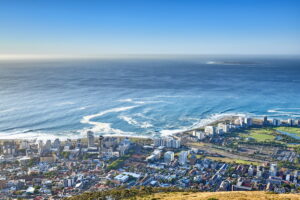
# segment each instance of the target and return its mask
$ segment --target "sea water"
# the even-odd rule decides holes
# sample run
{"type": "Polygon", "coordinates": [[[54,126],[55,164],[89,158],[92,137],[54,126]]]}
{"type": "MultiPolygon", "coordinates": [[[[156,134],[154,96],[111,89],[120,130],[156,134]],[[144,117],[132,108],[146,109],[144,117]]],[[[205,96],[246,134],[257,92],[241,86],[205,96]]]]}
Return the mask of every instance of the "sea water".
{"type": "Polygon", "coordinates": [[[84,137],[88,130],[92,130],[98,135],[122,135],[146,137],[156,135],[166,135],[201,126],[223,116],[236,114],[260,117],[267,114],[270,118],[300,118],[300,59],[296,57],[257,57],[253,56],[235,57],[222,56],[198,57],[175,57],[145,58],[102,59],[46,60],[34,60],[0,61],[0,138],[33,138],[44,139],[84,137]]]}

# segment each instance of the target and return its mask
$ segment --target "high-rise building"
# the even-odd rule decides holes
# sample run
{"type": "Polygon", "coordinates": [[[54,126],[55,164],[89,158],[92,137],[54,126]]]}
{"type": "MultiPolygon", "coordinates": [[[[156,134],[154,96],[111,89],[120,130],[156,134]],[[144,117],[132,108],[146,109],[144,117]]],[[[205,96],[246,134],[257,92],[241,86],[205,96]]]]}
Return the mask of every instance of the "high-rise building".
{"type": "Polygon", "coordinates": [[[87,134],[88,143],[88,147],[94,147],[94,133],[92,131],[88,131],[87,134]]]}
{"type": "Polygon", "coordinates": [[[38,151],[40,155],[43,151],[43,142],[44,141],[40,140],[38,142],[38,151]]]}
{"type": "Polygon", "coordinates": [[[187,161],[188,152],[186,151],[181,151],[179,155],[179,164],[181,165],[185,165],[187,161]]]}
{"type": "Polygon", "coordinates": [[[193,132],[192,130],[192,135],[196,137],[200,140],[204,139],[205,137],[205,133],[201,131],[198,131],[194,130],[193,132]]]}
{"type": "Polygon", "coordinates": [[[160,138],[155,138],[154,141],[154,146],[158,147],[161,146],[165,146],[169,148],[180,148],[181,144],[180,140],[178,139],[176,139],[172,137],[164,137],[160,138]]]}
{"type": "Polygon", "coordinates": [[[268,120],[267,116],[264,116],[262,124],[265,126],[266,125],[268,125],[268,120]]]}
{"type": "Polygon", "coordinates": [[[47,140],[44,146],[44,150],[47,151],[49,151],[51,148],[51,140],[47,140]]]}
{"type": "Polygon", "coordinates": [[[169,163],[173,161],[174,159],[174,152],[170,151],[167,151],[164,155],[164,161],[165,163],[169,163]]]}
{"type": "Polygon", "coordinates": [[[250,126],[252,126],[253,122],[252,118],[246,117],[244,120],[244,124],[249,127],[250,126]]]}
{"type": "Polygon", "coordinates": [[[239,124],[242,128],[245,124],[244,123],[245,120],[244,117],[239,117],[239,124]]]}
{"type": "Polygon", "coordinates": [[[76,148],[81,148],[81,139],[77,139],[76,146],[76,148]]]}
{"type": "Polygon", "coordinates": [[[59,139],[57,139],[59,138],[55,139],[52,146],[54,147],[52,148],[59,148],[61,144],[59,139]]]}
{"type": "Polygon", "coordinates": [[[275,126],[279,126],[280,124],[280,120],[276,119],[273,119],[272,123],[274,127],[275,126]]]}
{"type": "Polygon", "coordinates": [[[103,140],[104,138],[101,134],[99,137],[99,153],[101,153],[103,148],[103,140]]]}
{"type": "Polygon", "coordinates": [[[180,148],[181,144],[181,141],[176,139],[173,140],[172,148],[180,148]]]}
{"type": "Polygon", "coordinates": [[[224,133],[228,133],[229,131],[229,125],[227,124],[219,123],[218,126],[219,133],[221,129],[222,131],[220,132],[224,133]]]}
{"type": "Polygon", "coordinates": [[[214,135],[216,132],[216,128],[213,126],[205,126],[205,131],[203,131],[207,134],[205,135],[214,135]]]}
{"type": "Polygon", "coordinates": [[[290,126],[294,126],[294,120],[292,119],[288,119],[288,125],[290,126]]]}

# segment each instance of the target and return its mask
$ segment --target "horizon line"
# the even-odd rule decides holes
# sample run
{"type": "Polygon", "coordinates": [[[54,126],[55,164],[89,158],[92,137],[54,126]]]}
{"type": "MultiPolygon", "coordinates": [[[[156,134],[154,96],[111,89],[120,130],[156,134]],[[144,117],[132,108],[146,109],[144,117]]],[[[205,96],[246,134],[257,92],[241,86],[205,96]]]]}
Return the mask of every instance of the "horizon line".
{"type": "Polygon", "coordinates": [[[255,54],[251,53],[247,54],[243,53],[237,54],[231,53],[225,54],[214,54],[192,53],[154,53],[144,54],[132,53],[130,54],[114,54],[92,55],[66,55],[44,54],[0,54],[0,60],[43,60],[47,59],[51,60],[56,59],[106,59],[117,58],[115,59],[122,58],[171,58],[175,56],[183,57],[208,56],[259,56],[257,57],[266,56],[300,56],[300,54],[289,54],[285,53],[285,54],[281,53],[281,54],[276,53],[270,54],[255,54]]]}

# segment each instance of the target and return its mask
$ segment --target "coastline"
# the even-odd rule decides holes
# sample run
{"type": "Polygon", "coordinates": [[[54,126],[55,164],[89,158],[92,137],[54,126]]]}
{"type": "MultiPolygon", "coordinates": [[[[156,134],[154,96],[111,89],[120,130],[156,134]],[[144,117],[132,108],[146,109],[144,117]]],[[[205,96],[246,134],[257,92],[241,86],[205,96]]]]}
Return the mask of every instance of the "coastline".
{"type": "MultiPolygon", "coordinates": [[[[233,122],[240,117],[246,117],[247,114],[238,113],[232,114],[215,114],[208,118],[202,119],[197,123],[193,125],[185,130],[162,130],[164,131],[168,131],[171,133],[165,134],[161,132],[153,133],[149,135],[142,135],[120,134],[104,134],[101,136],[107,137],[127,138],[146,139],[152,139],[156,137],[160,137],[177,136],[181,134],[185,134],[194,131],[202,131],[207,126],[214,126],[220,123],[226,123],[233,122]]],[[[86,133],[82,133],[74,134],[75,132],[69,132],[62,135],[56,135],[48,133],[35,133],[35,136],[26,136],[26,133],[13,134],[8,136],[4,135],[0,135],[0,142],[7,141],[15,140],[16,141],[20,140],[20,141],[24,140],[33,141],[43,140],[44,141],[49,140],[53,141],[58,138],[62,141],[66,141],[69,139],[73,140],[82,139],[86,139],[86,133]],[[22,137],[19,136],[22,135],[22,137]]],[[[253,123],[257,125],[262,123],[263,119],[256,117],[252,117],[253,123]]],[[[279,119],[286,125],[287,120],[279,119]]],[[[97,132],[95,132],[95,136],[100,136],[97,132]]]]}
{"type": "MultiPolygon", "coordinates": [[[[246,114],[215,114],[210,117],[199,120],[200,121],[195,124],[191,125],[190,128],[187,128],[179,131],[175,130],[164,130],[162,131],[167,131],[171,132],[168,134],[164,134],[160,132],[155,133],[155,132],[149,135],[140,135],[120,134],[104,134],[101,136],[114,137],[125,137],[132,138],[151,139],[158,136],[163,137],[175,135],[188,132],[195,130],[203,129],[205,126],[220,122],[226,120],[234,118],[241,116],[246,116],[246,114]]],[[[0,141],[11,140],[37,140],[35,141],[41,140],[45,141],[51,139],[49,140],[53,141],[57,138],[58,138],[62,141],[67,141],[65,140],[69,139],[73,140],[86,138],[86,132],[88,131],[82,132],[68,132],[58,135],[53,134],[49,133],[45,133],[31,132],[34,134],[27,134],[30,136],[26,136],[27,131],[26,133],[22,132],[9,135],[0,134],[0,141]]],[[[95,132],[96,137],[102,135],[96,132],[95,132]]]]}

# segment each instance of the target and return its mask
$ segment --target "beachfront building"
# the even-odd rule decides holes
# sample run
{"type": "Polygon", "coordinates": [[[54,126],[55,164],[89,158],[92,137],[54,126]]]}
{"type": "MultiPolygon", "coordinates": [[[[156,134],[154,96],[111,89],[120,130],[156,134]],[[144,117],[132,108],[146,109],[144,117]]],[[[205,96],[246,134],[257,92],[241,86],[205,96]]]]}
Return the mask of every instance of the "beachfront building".
{"type": "Polygon", "coordinates": [[[244,125],[245,118],[240,116],[239,119],[239,124],[242,128],[245,124],[244,125]]]}
{"type": "Polygon", "coordinates": [[[51,140],[47,140],[43,148],[44,148],[45,151],[50,151],[52,143],[51,144],[51,140]]]}
{"type": "Polygon", "coordinates": [[[272,124],[274,126],[279,126],[281,122],[279,122],[281,121],[277,119],[273,119],[272,124]]]}
{"type": "Polygon", "coordinates": [[[192,135],[196,137],[200,140],[203,140],[205,137],[205,133],[201,131],[199,131],[193,130],[192,133],[192,135]]]}
{"type": "Polygon", "coordinates": [[[206,135],[212,135],[216,134],[216,128],[213,126],[205,126],[205,130],[204,131],[206,135]]]}
{"type": "Polygon", "coordinates": [[[288,125],[290,126],[294,126],[295,125],[295,121],[292,119],[288,119],[288,125]]]}
{"type": "Polygon", "coordinates": [[[264,125],[268,125],[268,120],[267,116],[264,116],[262,124],[262,125],[266,126],[264,125]]]}
{"type": "Polygon", "coordinates": [[[94,147],[94,133],[92,131],[88,131],[87,134],[88,143],[88,147],[94,147]]]}
{"type": "Polygon", "coordinates": [[[250,126],[252,126],[253,122],[252,118],[247,117],[245,118],[244,119],[244,124],[249,127],[250,126]]]}
{"type": "Polygon", "coordinates": [[[52,147],[58,149],[60,147],[61,143],[59,139],[58,138],[54,140],[52,147]]]}
{"type": "Polygon", "coordinates": [[[180,139],[176,139],[172,137],[162,137],[158,138],[155,138],[154,141],[154,146],[158,147],[160,146],[164,146],[168,148],[180,148],[181,144],[181,143],[180,139]]]}
{"type": "Polygon", "coordinates": [[[228,124],[220,123],[219,122],[217,129],[220,135],[220,133],[227,133],[231,130],[230,129],[228,124]]]}

